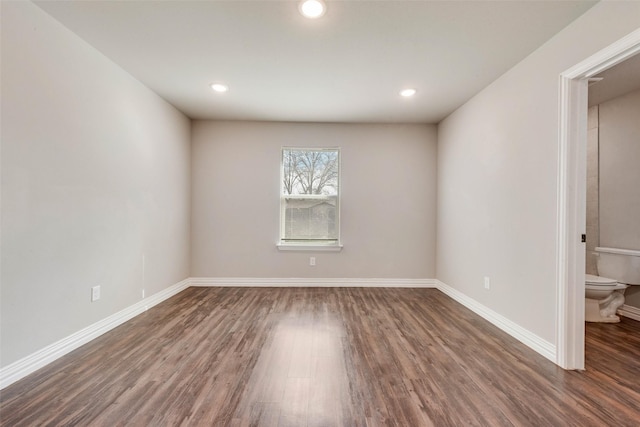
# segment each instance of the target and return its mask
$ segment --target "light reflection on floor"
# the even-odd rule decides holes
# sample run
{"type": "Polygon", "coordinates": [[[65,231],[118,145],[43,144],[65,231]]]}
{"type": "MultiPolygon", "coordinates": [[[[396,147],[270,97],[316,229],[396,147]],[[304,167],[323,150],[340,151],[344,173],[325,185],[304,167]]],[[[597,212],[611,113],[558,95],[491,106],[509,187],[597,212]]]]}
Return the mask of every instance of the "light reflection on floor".
{"type": "Polygon", "coordinates": [[[269,321],[277,322],[272,334],[263,347],[238,408],[235,418],[252,424],[258,422],[262,425],[293,425],[297,426],[330,425],[341,425],[343,420],[342,402],[349,401],[349,386],[345,364],[345,352],[343,346],[344,327],[341,321],[330,313],[325,312],[320,315],[306,314],[287,315],[274,313],[269,321]]]}

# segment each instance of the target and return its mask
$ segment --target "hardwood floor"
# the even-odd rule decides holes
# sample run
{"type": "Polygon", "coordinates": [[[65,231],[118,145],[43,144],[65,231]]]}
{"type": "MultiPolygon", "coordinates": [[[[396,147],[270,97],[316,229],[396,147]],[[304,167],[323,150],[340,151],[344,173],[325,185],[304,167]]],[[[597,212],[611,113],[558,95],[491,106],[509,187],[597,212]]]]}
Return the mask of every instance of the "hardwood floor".
{"type": "Polygon", "coordinates": [[[587,372],[564,371],[435,289],[327,288],[190,288],[0,392],[0,419],[3,426],[61,425],[131,426],[476,426],[638,426],[640,422],[640,322],[624,319],[619,325],[587,324],[587,372]]]}

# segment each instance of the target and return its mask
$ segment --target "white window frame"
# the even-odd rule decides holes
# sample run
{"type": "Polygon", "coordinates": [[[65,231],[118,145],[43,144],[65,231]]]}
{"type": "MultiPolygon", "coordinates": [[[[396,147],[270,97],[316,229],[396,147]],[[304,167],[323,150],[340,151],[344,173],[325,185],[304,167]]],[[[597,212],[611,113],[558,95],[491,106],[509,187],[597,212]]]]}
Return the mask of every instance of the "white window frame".
{"type": "MultiPolygon", "coordinates": [[[[340,147],[282,147],[280,151],[280,171],[279,194],[280,201],[279,205],[280,215],[279,240],[276,247],[281,251],[342,251],[341,237],[340,213],[341,199],[341,165],[342,159],[340,147]],[[285,150],[310,151],[337,151],[338,155],[338,181],[336,203],[336,215],[337,239],[328,241],[316,240],[293,241],[284,239],[284,230],[286,222],[286,213],[283,207],[283,199],[285,196],[283,192],[284,171],[283,158],[283,154],[285,150]]],[[[310,199],[315,198],[322,199],[329,198],[329,196],[319,195],[303,195],[298,198],[310,199]]],[[[292,198],[290,194],[288,198],[292,198]]]]}

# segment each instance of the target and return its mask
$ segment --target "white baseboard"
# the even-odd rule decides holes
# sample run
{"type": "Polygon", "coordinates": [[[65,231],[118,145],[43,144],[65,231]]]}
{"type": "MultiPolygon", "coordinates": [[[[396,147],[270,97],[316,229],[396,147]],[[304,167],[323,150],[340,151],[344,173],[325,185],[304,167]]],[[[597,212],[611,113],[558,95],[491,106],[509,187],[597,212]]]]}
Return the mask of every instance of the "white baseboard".
{"type": "Polygon", "coordinates": [[[116,327],[187,288],[191,286],[264,287],[393,287],[416,288],[436,288],[436,281],[432,279],[337,279],[293,278],[188,278],[160,292],[142,300],[110,316],[23,358],[5,367],[0,369],[0,389],[4,388],[116,327]]]}
{"type": "MultiPolygon", "coordinates": [[[[7,366],[0,369],[0,389],[13,383],[134,317],[191,286],[198,287],[384,287],[407,288],[436,288],[555,363],[556,357],[556,350],[555,346],[437,279],[394,279],[334,278],[188,278],[168,288],[75,333],[7,366]]],[[[640,320],[640,310],[633,307],[629,311],[625,305],[622,310],[631,314],[621,314],[640,320]]]]}
{"type": "Polygon", "coordinates": [[[199,277],[201,278],[190,278],[190,285],[197,287],[385,287],[408,288],[436,288],[436,279],[381,279],[353,278],[234,278],[199,277]]]}
{"type": "Polygon", "coordinates": [[[625,304],[618,310],[617,314],[630,318],[637,321],[640,321],[640,308],[625,304]]]}
{"type": "Polygon", "coordinates": [[[554,363],[556,363],[556,346],[494,311],[476,301],[448,285],[436,279],[438,289],[456,301],[460,303],[480,316],[540,354],[554,363]]]}
{"type": "Polygon", "coordinates": [[[92,340],[116,327],[176,294],[189,287],[189,278],[182,281],[163,290],[77,332],[23,358],[7,366],[0,369],[0,389],[4,388],[92,340]]]}

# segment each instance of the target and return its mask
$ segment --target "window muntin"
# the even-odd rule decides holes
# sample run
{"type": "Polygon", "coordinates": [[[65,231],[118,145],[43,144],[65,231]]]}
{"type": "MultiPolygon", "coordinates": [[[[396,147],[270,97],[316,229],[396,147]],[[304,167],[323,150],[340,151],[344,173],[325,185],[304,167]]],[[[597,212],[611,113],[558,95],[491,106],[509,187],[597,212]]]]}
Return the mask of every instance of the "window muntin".
{"type": "Polygon", "coordinates": [[[340,157],[339,148],[282,148],[281,178],[281,217],[280,236],[281,244],[320,245],[337,245],[339,241],[339,177],[340,157]]]}

